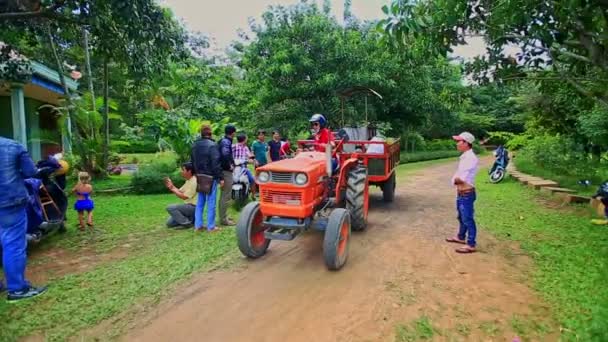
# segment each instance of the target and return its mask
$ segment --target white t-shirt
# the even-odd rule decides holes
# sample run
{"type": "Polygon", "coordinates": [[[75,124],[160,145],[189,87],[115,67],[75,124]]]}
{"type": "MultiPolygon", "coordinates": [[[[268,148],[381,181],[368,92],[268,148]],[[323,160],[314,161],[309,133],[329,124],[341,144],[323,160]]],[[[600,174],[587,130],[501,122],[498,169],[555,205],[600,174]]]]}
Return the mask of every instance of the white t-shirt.
{"type": "Polygon", "coordinates": [[[456,172],[452,178],[452,185],[454,185],[455,178],[459,178],[472,187],[474,187],[474,183],[476,174],[477,174],[479,161],[472,149],[463,153],[460,157],[458,168],[456,172]]]}

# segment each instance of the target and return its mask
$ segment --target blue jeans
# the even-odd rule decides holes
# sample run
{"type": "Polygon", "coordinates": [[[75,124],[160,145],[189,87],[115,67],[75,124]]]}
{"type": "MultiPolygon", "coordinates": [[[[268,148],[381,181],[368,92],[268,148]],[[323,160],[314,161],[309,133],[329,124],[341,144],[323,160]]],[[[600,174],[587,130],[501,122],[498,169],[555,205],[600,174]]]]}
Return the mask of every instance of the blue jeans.
{"type": "Polygon", "coordinates": [[[207,202],[207,229],[210,230],[214,229],[216,225],[215,223],[217,196],[218,181],[214,181],[212,185],[211,190],[208,194],[198,193],[198,198],[194,218],[195,216],[195,229],[198,229],[204,226],[203,210],[207,202]]]}
{"type": "Polygon", "coordinates": [[[474,203],[476,199],[476,192],[470,192],[470,193],[459,195],[457,197],[457,210],[458,214],[459,226],[458,238],[462,240],[466,240],[468,246],[475,247],[476,245],[476,226],[474,218],[474,203]]]}
{"type": "Polygon", "coordinates": [[[3,267],[8,291],[11,292],[21,291],[30,287],[30,285],[25,278],[25,273],[27,256],[26,254],[27,242],[26,238],[27,222],[26,205],[15,206],[0,208],[0,238],[3,254],[3,267]]]}

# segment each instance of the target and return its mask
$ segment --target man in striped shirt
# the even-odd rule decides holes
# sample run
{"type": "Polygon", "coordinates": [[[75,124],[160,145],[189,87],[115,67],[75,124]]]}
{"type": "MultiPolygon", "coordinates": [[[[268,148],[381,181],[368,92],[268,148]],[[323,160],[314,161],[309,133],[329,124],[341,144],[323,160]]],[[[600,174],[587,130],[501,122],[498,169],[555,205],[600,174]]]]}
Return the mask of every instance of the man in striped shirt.
{"type": "MultiPolygon", "coordinates": [[[[233,145],[232,149],[234,162],[237,163],[240,161],[248,161],[254,157],[247,145],[247,136],[241,132],[237,137],[237,144],[233,145]]],[[[250,186],[252,196],[255,200],[255,195],[256,189],[255,185],[255,180],[250,171],[245,163],[245,172],[247,176],[250,186]]]]}

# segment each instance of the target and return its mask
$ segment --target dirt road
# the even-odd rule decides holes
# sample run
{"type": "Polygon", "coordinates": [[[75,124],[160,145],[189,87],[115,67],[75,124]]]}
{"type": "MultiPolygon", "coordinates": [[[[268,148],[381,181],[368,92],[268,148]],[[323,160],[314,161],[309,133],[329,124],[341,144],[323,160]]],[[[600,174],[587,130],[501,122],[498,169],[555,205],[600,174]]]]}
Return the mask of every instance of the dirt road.
{"type": "Polygon", "coordinates": [[[288,243],[272,242],[268,255],[253,262],[243,260],[245,266],[233,272],[221,271],[204,275],[146,316],[124,337],[125,341],[375,341],[414,340],[423,334],[436,340],[463,341],[512,341],[520,327],[530,315],[541,316],[544,308],[526,284],[525,275],[526,258],[505,257],[504,248],[511,250],[517,247],[500,245],[481,226],[478,236],[480,252],[472,255],[459,255],[453,252],[454,246],[444,242],[444,238],[454,233],[456,225],[454,196],[448,182],[455,165],[451,163],[429,168],[399,180],[395,203],[384,205],[378,193],[373,194],[368,230],[353,235],[348,263],[340,272],[327,272],[322,261],[322,235],[317,233],[308,234],[288,243]]]}

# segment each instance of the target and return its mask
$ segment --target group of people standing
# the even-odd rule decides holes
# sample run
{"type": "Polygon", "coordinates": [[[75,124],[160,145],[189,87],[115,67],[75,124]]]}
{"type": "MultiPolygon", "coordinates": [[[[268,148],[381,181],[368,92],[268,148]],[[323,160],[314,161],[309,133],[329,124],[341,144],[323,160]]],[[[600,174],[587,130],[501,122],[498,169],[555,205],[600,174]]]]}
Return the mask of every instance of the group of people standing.
{"type": "MultiPolygon", "coordinates": [[[[213,139],[211,127],[207,125],[203,125],[200,132],[201,136],[193,145],[191,153],[191,161],[182,165],[181,173],[185,180],[184,185],[179,189],[167,178],[164,183],[170,191],[184,202],[168,206],[167,210],[170,215],[167,226],[174,228],[189,228],[194,227],[195,232],[214,232],[218,230],[216,222],[216,208],[217,196],[220,196],[219,203],[219,226],[235,226],[234,220],[228,216],[228,208],[231,197],[233,181],[233,172],[238,163],[253,161],[256,168],[288,157],[292,153],[289,140],[281,137],[280,133],[276,130],[272,131],[272,140],[266,143],[266,134],[265,130],[259,130],[251,148],[247,144],[247,136],[243,133],[238,134],[235,125],[227,125],[224,130],[224,136],[217,142],[213,139]],[[204,175],[212,177],[212,183],[207,192],[197,191],[197,175],[204,175]],[[206,205],[206,216],[204,210],[206,205]]],[[[255,180],[250,170],[245,167],[245,172],[250,183],[253,198],[256,192],[255,180]]]]}

